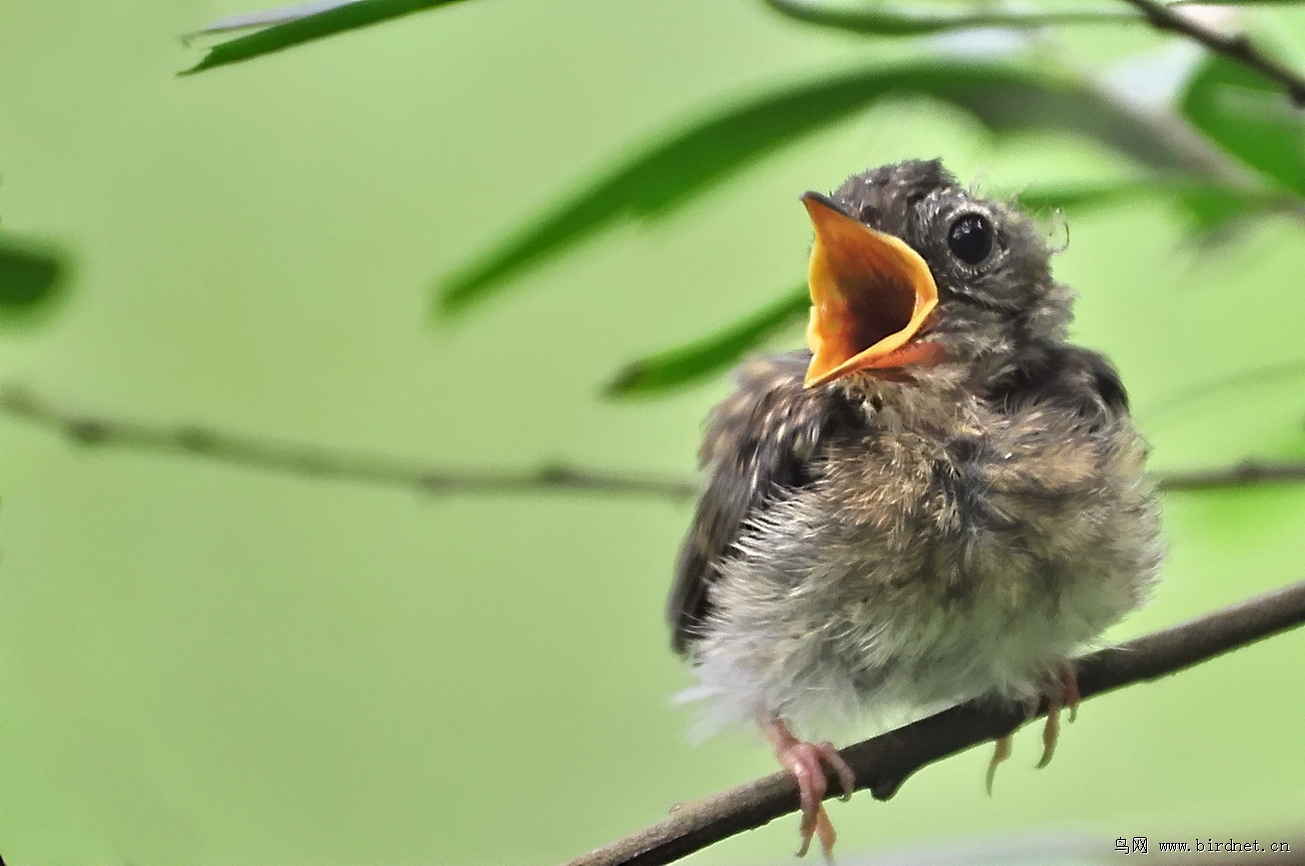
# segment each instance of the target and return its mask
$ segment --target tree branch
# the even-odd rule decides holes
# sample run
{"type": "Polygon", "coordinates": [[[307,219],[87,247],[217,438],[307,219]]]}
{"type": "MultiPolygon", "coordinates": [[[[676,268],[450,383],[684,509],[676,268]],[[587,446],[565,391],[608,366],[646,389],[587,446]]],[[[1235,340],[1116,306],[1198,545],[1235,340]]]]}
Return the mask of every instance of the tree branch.
{"type": "Polygon", "coordinates": [[[448,468],[385,454],[368,453],[222,431],[195,424],[167,425],[87,414],[62,407],[25,388],[9,383],[0,385],[0,415],[25,420],[62,434],[75,444],[90,447],[120,447],[141,452],[199,457],[246,467],[300,476],[405,488],[428,494],[480,494],[570,492],[655,496],[684,501],[694,495],[697,486],[690,479],[579,467],[556,462],[525,470],[448,468]]]}
{"type": "MultiPolygon", "coordinates": [[[[984,27],[1035,28],[1071,24],[1128,22],[1137,19],[1102,9],[1058,10],[1044,9],[1036,10],[980,9],[923,11],[886,4],[871,6],[830,3],[823,0],[763,0],[773,9],[785,16],[813,24],[852,32],[888,36],[916,36],[961,29],[984,27]]],[[[1123,0],[1142,13],[1142,19],[1158,30],[1172,32],[1197,41],[1209,49],[1251,69],[1282,85],[1295,105],[1305,108],[1305,76],[1260,51],[1245,34],[1227,35],[1208,27],[1157,0],[1123,0]]]]}
{"type": "Polygon", "coordinates": [[[1210,50],[1251,69],[1281,85],[1297,107],[1305,108],[1305,76],[1265,54],[1255,46],[1245,34],[1226,35],[1199,23],[1193,18],[1176,11],[1155,0],[1123,0],[1139,10],[1154,28],[1179,34],[1198,42],[1210,50]]]}
{"type": "MultiPolygon", "coordinates": [[[[142,452],[203,458],[256,469],[306,477],[405,488],[428,494],[581,493],[662,497],[677,501],[691,499],[699,488],[692,478],[583,467],[564,463],[550,463],[531,469],[448,468],[392,455],[362,452],[224,431],[197,424],[166,425],[85,413],[61,406],[13,382],[0,385],[0,416],[24,420],[66,436],[74,444],[89,447],[118,447],[142,452]]],[[[1156,473],[1151,476],[1162,491],[1206,490],[1273,483],[1305,481],[1305,462],[1247,460],[1232,466],[1156,473]]]]}
{"type": "Polygon", "coordinates": [[[763,0],[774,10],[788,17],[808,23],[856,33],[890,36],[918,36],[963,29],[995,27],[1032,28],[1062,25],[1130,22],[1137,20],[1133,14],[1104,8],[1086,9],[1013,9],[1000,7],[921,9],[888,3],[867,4],[831,3],[826,0],[763,0]]]}
{"type": "Polygon", "coordinates": [[[1279,482],[1294,482],[1305,481],[1305,463],[1296,462],[1248,460],[1227,468],[1187,470],[1156,473],[1152,475],[1159,489],[1170,492],[1203,490],[1279,482]]]}
{"type": "MultiPolygon", "coordinates": [[[[1305,585],[1302,581],[1185,623],[1078,659],[1076,666],[1082,699],[1165,676],[1305,623],[1305,585]]],[[[761,826],[799,808],[798,786],[790,774],[780,772],[722,793],[674,808],[666,820],[572,861],[571,866],[651,866],[669,863],[732,835],[761,826]]],[[[868,789],[879,801],[891,798],[906,779],[922,767],[1014,731],[1027,719],[1020,707],[1004,709],[965,704],[840,750],[856,775],[859,788],[868,789]]],[[[837,778],[829,778],[831,793],[840,790],[837,778]]],[[[1045,701],[1035,716],[1046,715],[1045,701]]]]}

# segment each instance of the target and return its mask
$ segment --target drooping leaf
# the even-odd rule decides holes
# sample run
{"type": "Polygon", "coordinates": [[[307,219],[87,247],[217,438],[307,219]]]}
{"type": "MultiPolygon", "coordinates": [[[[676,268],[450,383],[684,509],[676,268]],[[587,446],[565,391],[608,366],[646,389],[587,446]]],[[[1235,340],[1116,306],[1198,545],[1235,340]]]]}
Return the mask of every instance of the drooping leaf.
{"type": "Polygon", "coordinates": [[[1110,204],[1137,195],[1137,185],[1130,181],[1112,181],[1096,184],[1082,184],[1063,186],[1049,186],[1030,188],[1018,192],[1013,197],[1024,211],[1034,214],[1065,208],[1089,207],[1110,204]]]}
{"type": "Polygon", "coordinates": [[[1245,193],[1227,188],[1215,186],[1202,187],[1194,185],[1189,188],[1173,190],[1174,200],[1186,222],[1189,233],[1198,238],[1207,238],[1222,232],[1239,221],[1256,214],[1287,209],[1283,197],[1263,194],[1245,193]]]}
{"type": "Polygon", "coordinates": [[[361,1],[359,0],[310,0],[306,2],[247,13],[240,13],[219,18],[200,29],[183,37],[185,42],[201,36],[240,30],[265,27],[305,18],[341,6],[361,1]]]}
{"type": "Polygon", "coordinates": [[[971,6],[959,8],[923,8],[892,4],[822,0],[764,0],[769,6],[787,17],[822,26],[863,34],[886,36],[917,36],[963,29],[996,27],[1011,28],[1029,28],[1056,25],[1135,22],[1144,20],[1138,13],[1121,8],[1063,9],[1029,7],[1020,9],[997,6],[971,6]]]}
{"type": "Polygon", "coordinates": [[[624,396],[652,393],[687,384],[728,366],[775,331],[805,317],[810,305],[808,290],[803,284],[765,308],[742,320],[710,335],[679,347],[654,354],[630,363],[614,376],[607,389],[610,394],[624,396]]]}
{"type": "Polygon", "coordinates": [[[309,15],[296,17],[253,33],[213,45],[201,62],[180,74],[186,75],[221,66],[237,63],[286,49],[293,46],[413,13],[455,3],[460,0],[359,0],[343,5],[335,5],[309,15]]]}
{"type": "Polygon", "coordinates": [[[655,216],[661,214],[777,148],[889,96],[921,95],[936,98],[967,111],[995,133],[1047,127],[1094,138],[1152,168],[1181,171],[1190,156],[1152,133],[1143,121],[1098,92],[1054,70],[988,61],[925,58],[889,67],[874,67],[773,91],[747,103],[727,109],[643,150],[484,254],[438,283],[439,310],[449,314],[485,297],[505,279],[622,218],[655,216]]]}
{"type": "Polygon", "coordinates": [[[45,307],[55,296],[67,267],[57,254],[48,249],[17,241],[9,237],[0,237],[0,320],[26,320],[35,310],[45,307]]]}
{"type": "Polygon", "coordinates": [[[1221,183],[1196,180],[1184,177],[1161,176],[1112,180],[1096,184],[1035,188],[1019,192],[1015,197],[1025,210],[1033,213],[1061,208],[1073,209],[1112,205],[1122,201],[1159,197],[1169,199],[1177,208],[1191,233],[1202,236],[1215,232],[1244,217],[1290,210],[1292,206],[1290,197],[1270,191],[1241,188],[1221,183]]]}
{"type": "Polygon", "coordinates": [[[1181,112],[1199,129],[1219,146],[1284,189],[1305,197],[1305,112],[1293,106],[1278,84],[1241,65],[1219,55],[1211,55],[1196,71],[1180,101],[1181,112]]]}

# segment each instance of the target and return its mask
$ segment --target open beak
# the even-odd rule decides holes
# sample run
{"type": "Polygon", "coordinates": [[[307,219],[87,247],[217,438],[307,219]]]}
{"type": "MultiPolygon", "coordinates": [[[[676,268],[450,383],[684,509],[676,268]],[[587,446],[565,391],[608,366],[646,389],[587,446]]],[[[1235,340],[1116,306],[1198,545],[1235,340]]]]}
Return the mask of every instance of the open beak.
{"type": "Polygon", "coordinates": [[[813,355],[803,383],[810,389],[859,370],[904,366],[912,362],[914,354],[907,345],[920,331],[938,301],[937,287],[925,261],[901,239],[868,227],[844,213],[831,199],[810,191],[801,197],[815,228],[815,240],[810,262],[809,282],[812,305],[806,338],[813,355]]]}

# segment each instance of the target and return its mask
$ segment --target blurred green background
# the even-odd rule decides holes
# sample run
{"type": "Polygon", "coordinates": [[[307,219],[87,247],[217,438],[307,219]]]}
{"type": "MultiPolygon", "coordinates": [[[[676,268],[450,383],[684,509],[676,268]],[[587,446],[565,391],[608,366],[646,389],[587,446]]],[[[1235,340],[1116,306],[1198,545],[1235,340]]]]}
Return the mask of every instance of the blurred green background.
{"type": "MultiPolygon", "coordinates": [[[[490,0],[461,4],[194,77],[176,77],[202,54],[176,37],[248,5],[238,0],[0,1],[0,216],[6,229],[67,249],[72,270],[66,299],[40,327],[0,330],[0,375],[76,407],[167,422],[184,421],[460,465],[528,468],[548,460],[689,475],[703,414],[728,388],[724,376],[656,400],[606,401],[600,388],[624,361],[694,338],[763,305],[803,277],[810,229],[796,195],[893,159],[941,155],[963,179],[1000,190],[1122,173],[1117,155],[1049,132],[994,143],[969,117],[915,99],[878,106],[767,157],[667,219],[607,232],[514,281],[512,290],[447,324],[430,319],[430,286],[657,131],[774,84],[909,49],[801,27],[747,0],[490,0]]],[[[669,807],[774,770],[770,752],[750,730],[691,744],[692,712],[669,702],[691,677],[669,650],[661,606],[689,506],[648,498],[558,494],[430,497],[117,450],[80,451],[46,429],[0,420],[0,851],[9,863],[523,864],[561,861],[657,820],[669,807]]],[[[981,790],[986,748],[924,770],[886,805],[862,795],[832,810],[843,856],[1020,838],[1084,839],[1110,860],[1116,836],[1285,838],[1305,850],[1304,634],[1295,632],[1165,680],[1089,702],[1048,770],[1034,773],[1038,735],[1025,731],[990,800],[981,790]]],[[[1122,370],[1160,470],[1228,464],[1249,456],[1305,457],[1305,377],[1256,373],[1302,362],[1301,223],[1264,219],[1222,245],[1190,243],[1170,209],[1142,201],[1074,214],[1056,273],[1080,291],[1076,339],[1110,354],[1122,370]]],[[[1305,485],[1170,495],[1165,506],[1172,556],[1155,600],[1111,637],[1133,636],[1300,578],[1305,485]]],[[[694,863],[788,863],[798,820],[793,816],[694,856],[694,863]]],[[[1144,28],[1105,27],[1062,35],[1076,62],[1097,64],[1162,43],[1144,28]]],[[[1277,16],[1278,33],[1305,44],[1301,7],[1277,16]]],[[[774,343],[798,345],[798,327],[774,343]]]]}

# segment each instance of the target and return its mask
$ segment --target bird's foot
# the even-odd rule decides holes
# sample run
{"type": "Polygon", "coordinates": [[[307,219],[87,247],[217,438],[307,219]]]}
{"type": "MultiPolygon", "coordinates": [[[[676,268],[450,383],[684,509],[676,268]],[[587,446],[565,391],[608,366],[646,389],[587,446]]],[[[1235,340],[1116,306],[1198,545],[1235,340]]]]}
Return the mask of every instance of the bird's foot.
{"type": "MultiPolygon", "coordinates": [[[[1051,683],[1045,693],[1048,699],[1048,710],[1043,733],[1043,752],[1037,766],[1040,770],[1049,764],[1054,754],[1060,731],[1060,714],[1062,709],[1069,709],[1069,722],[1075,721],[1080,697],[1075,669],[1069,661],[1062,663],[1058,678],[1051,683]]],[[[999,766],[1010,757],[1014,731],[994,741],[994,751],[989,763],[986,775],[986,791],[991,797],[996,773],[999,766]]],[[[1026,706],[1026,721],[1036,713],[1039,702],[1035,699],[1026,706]]]]}
{"type": "Polygon", "coordinates": [[[1050,688],[1048,710],[1043,733],[1043,753],[1037,765],[1038,769],[1045,768],[1050,762],[1054,754],[1060,731],[1060,713],[1063,707],[1069,709],[1069,719],[1071,723],[1075,721],[1080,700],[1076,671],[1069,661],[1062,663],[1059,680],[1050,688]]]}
{"type": "Polygon", "coordinates": [[[841,800],[849,800],[856,787],[854,772],[830,742],[812,743],[797,739],[779,718],[762,723],[762,728],[773,747],[779,763],[794,776],[798,784],[803,818],[800,828],[801,844],[796,856],[801,857],[807,853],[813,837],[818,835],[825,860],[833,864],[832,852],[836,839],[836,833],[823,804],[827,789],[825,771],[822,761],[830,767],[838,777],[842,791],[841,800]]]}

